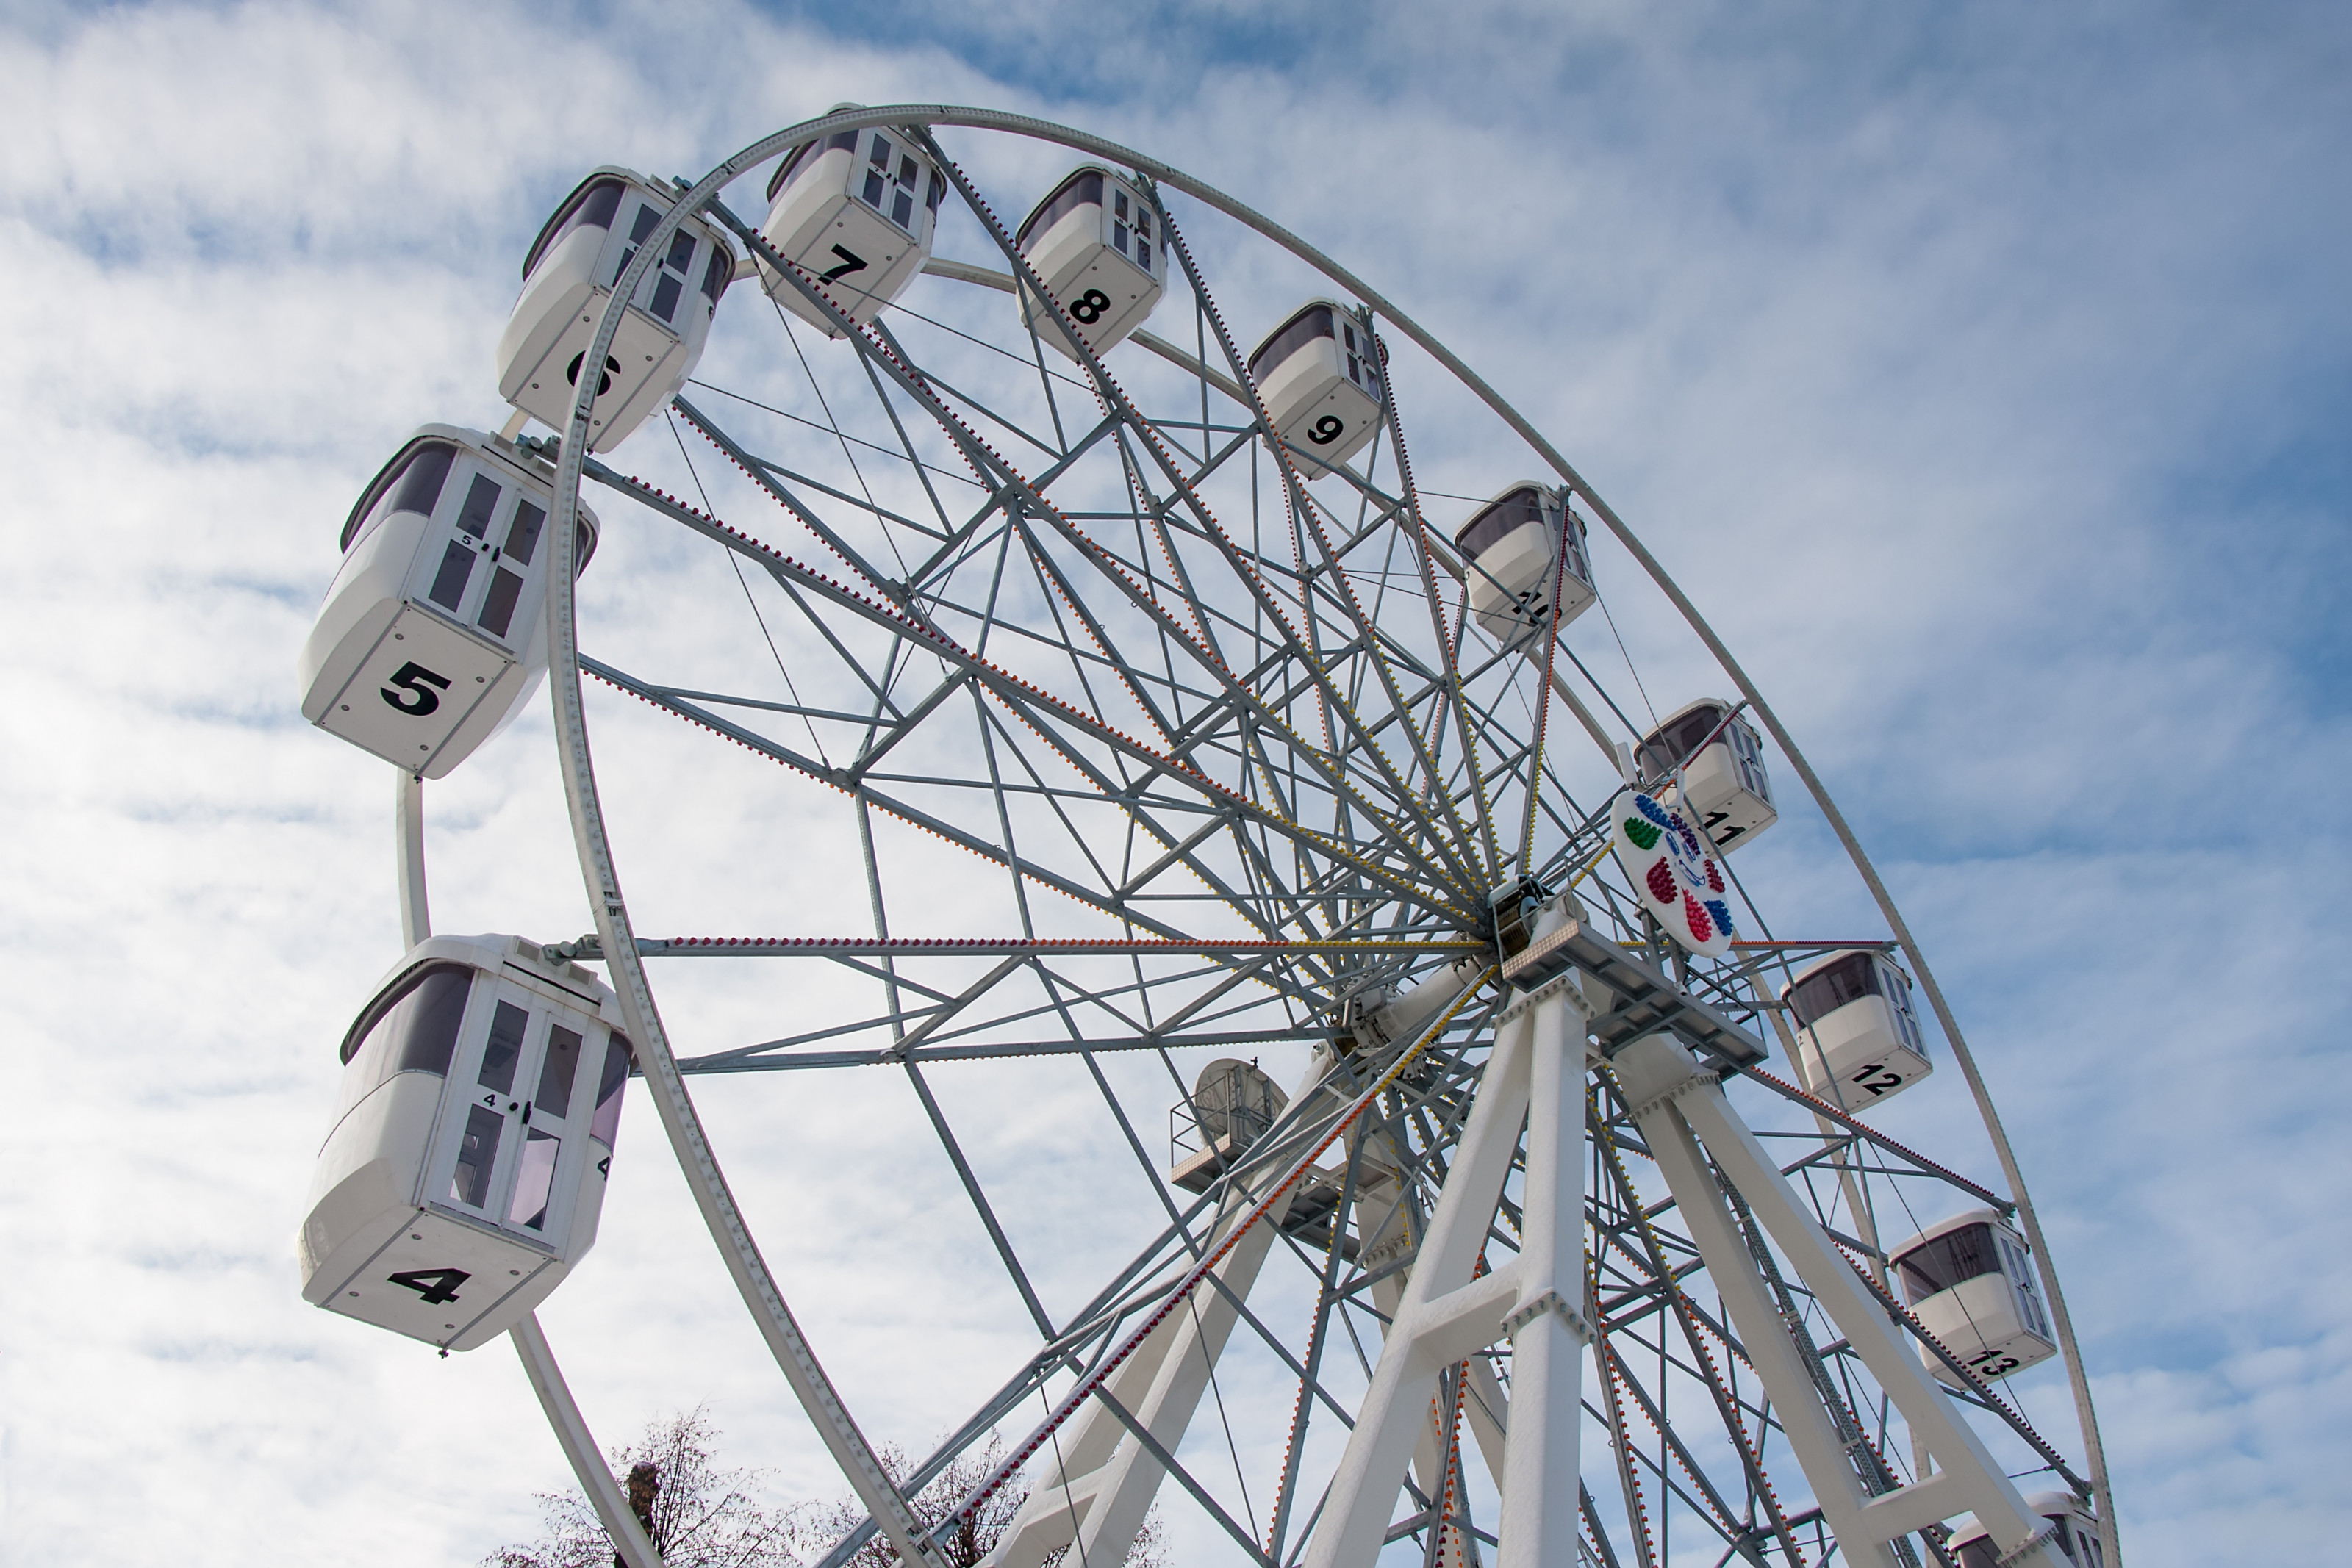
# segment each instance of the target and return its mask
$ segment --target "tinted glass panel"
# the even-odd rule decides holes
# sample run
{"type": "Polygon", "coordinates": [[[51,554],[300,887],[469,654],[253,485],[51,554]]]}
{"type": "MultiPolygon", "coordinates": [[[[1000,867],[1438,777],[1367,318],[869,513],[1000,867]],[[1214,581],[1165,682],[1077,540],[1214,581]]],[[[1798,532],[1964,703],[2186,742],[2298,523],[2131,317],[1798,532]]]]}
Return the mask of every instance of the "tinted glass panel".
{"type": "Polygon", "coordinates": [[[681,227],[674,235],[664,264],[682,275],[688,273],[697,240],[690,232],[681,227]]]}
{"type": "Polygon", "coordinates": [[[1318,305],[1305,309],[1283,326],[1252,353],[1247,366],[1253,381],[1261,381],[1301,347],[1318,338],[1331,338],[1334,334],[1334,314],[1328,307],[1318,305]]]}
{"type": "Polygon", "coordinates": [[[610,1036],[589,1134],[610,1148],[614,1146],[624,1092],[632,1062],[631,1044],[617,1032],[610,1036]]]}
{"type": "Polygon", "coordinates": [[[1726,710],[1714,704],[1704,705],[1647,736],[1639,753],[1638,765],[1645,777],[1658,778],[1687,763],[1710,736],[1722,727],[1726,710]]]}
{"type": "Polygon", "coordinates": [[[1128,227],[1123,222],[1115,222],[1113,227],[1113,241],[1114,248],[1123,255],[1128,253],[1128,227]]]}
{"type": "Polygon", "coordinates": [[[487,594],[477,623],[494,636],[505,638],[525,580],[519,575],[501,567],[495,570],[491,586],[487,594]]]}
{"type": "Polygon", "coordinates": [[[1976,1277],[2000,1271],[1991,1225],[1980,1222],[1941,1236],[1896,1259],[1907,1301],[1914,1306],[1927,1297],[1976,1277]]]}
{"type": "Polygon", "coordinates": [[[1457,547],[1466,556],[1474,559],[1523,526],[1542,521],[1541,495],[1535,487],[1529,486],[1511,492],[1472,518],[1455,535],[1457,547]]]}
{"type": "Polygon", "coordinates": [[[516,1180],[507,1216],[508,1223],[543,1231],[561,1143],[558,1137],[534,1128],[527,1132],[526,1142],[518,1163],[516,1180]]]}
{"type": "Polygon", "coordinates": [[[943,176],[935,169],[929,177],[925,202],[934,214],[939,210],[946,192],[946,185],[943,176]]]}
{"type": "Polygon", "coordinates": [[[1809,1027],[1825,1015],[1863,997],[1880,994],[1877,967],[1872,954],[1855,953],[1813,974],[1793,988],[1789,998],[1798,1027],[1809,1027]]]}
{"type": "Polygon", "coordinates": [[[897,192],[894,199],[891,213],[892,221],[900,227],[911,229],[914,198],[910,192],[903,190],[897,192]]]}
{"type": "Polygon", "coordinates": [[[454,446],[437,442],[421,446],[408,463],[394,490],[391,508],[393,512],[410,511],[429,515],[435,508],[457,450],[454,446]]]}
{"type": "Polygon", "coordinates": [[[512,1092],[516,1069],[530,1016],[526,1009],[505,1001],[498,1002],[477,1083],[501,1094],[512,1092]]]}
{"type": "Polygon", "coordinates": [[[461,1143],[449,1195],[450,1201],[479,1208],[486,1200],[505,1121],[500,1114],[481,1105],[469,1106],[467,1123],[461,1143]]]}
{"type": "Polygon", "coordinates": [[[625,190],[624,183],[615,178],[595,181],[585,192],[577,217],[578,224],[606,228],[611,226],[625,190]]]}
{"type": "Polygon", "coordinates": [[[898,183],[912,190],[917,186],[919,178],[918,166],[912,158],[901,155],[897,176],[898,183]]]}
{"type": "Polygon", "coordinates": [[[666,271],[659,275],[652,298],[652,313],[662,320],[674,322],[676,308],[681,297],[683,287],[679,278],[675,275],[666,271]]]}
{"type": "Polygon", "coordinates": [[[1962,1568],[1998,1568],[2000,1553],[1988,1537],[1979,1537],[1958,1549],[1957,1554],[1962,1568]]]}
{"type": "Polygon", "coordinates": [[[714,306],[732,279],[732,267],[728,254],[721,248],[714,246],[701,286],[702,291],[714,306]]]}
{"type": "Polygon", "coordinates": [[[893,148],[887,138],[877,131],[873,136],[868,160],[875,167],[887,171],[893,148]]]}
{"type": "Polygon", "coordinates": [[[547,514],[544,508],[526,498],[519,502],[503,547],[503,553],[524,566],[530,565],[547,514]]]}
{"type": "Polygon", "coordinates": [[[1081,206],[1091,204],[1099,206],[1103,199],[1104,179],[1099,171],[1080,171],[1072,176],[1024,223],[1016,237],[1017,246],[1025,252],[1034,240],[1049,230],[1062,218],[1081,206]]]}
{"type": "Polygon", "coordinates": [[[466,500],[459,513],[457,524],[460,530],[478,538],[488,538],[489,518],[502,492],[502,486],[487,476],[476,475],[472,479],[466,500]]]}
{"type": "Polygon", "coordinates": [[[2078,1561],[2069,1519],[2065,1515],[2054,1516],[2045,1516],[2047,1523],[2051,1526],[2054,1541],[2070,1563],[2078,1561]]]}
{"type": "Polygon", "coordinates": [[[582,1037],[574,1031],[558,1025],[550,1030],[550,1039],[534,1101],[538,1112],[554,1117],[566,1116],[583,1044],[582,1037]]]}
{"type": "Polygon", "coordinates": [[[659,223],[660,214],[656,209],[649,205],[640,205],[633,222],[631,235],[631,245],[641,245],[659,223]]]}
{"type": "Polygon", "coordinates": [[[880,211],[886,187],[886,181],[881,173],[869,170],[865,176],[861,194],[866,204],[880,211]]]}
{"type": "Polygon", "coordinates": [[[405,1024],[395,1071],[418,1071],[446,1076],[455,1050],[473,974],[472,969],[454,965],[437,967],[427,974],[406,1004],[412,1009],[405,1024]]]}
{"type": "Polygon", "coordinates": [[[436,573],[433,586],[427,596],[430,601],[454,612],[459,607],[476,555],[474,548],[464,539],[451,540],[446,547],[444,559],[436,573]]]}

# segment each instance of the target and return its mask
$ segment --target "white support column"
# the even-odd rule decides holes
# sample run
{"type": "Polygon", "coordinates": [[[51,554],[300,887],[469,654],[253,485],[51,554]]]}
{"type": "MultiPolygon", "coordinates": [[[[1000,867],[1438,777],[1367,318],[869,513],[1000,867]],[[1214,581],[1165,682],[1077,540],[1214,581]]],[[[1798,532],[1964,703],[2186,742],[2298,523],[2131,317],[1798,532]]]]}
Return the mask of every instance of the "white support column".
{"type": "Polygon", "coordinates": [[[413,948],[431,935],[425,875],[421,776],[402,768],[396,769],[395,822],[396,889],[404,952],[413,948]]]}
{"type": "Polygon", "coordinates": [[[662,1558],[648,1538],[604,1461],[562,1377],[534,1313],[528,1313],[509,1332],[528,1377],[574,1473],[627,1568],[662,1568],[662,1558]]]}
{"type": "Polygon", "coordinates": [[[1972,1511],[2010,1562],[2063,1567],[2050,1546],[2026,1551],[2043,1527],[1987,1449],[1927,1374],[1916,1352],[1812,1218],[1711,1075],[1702,1073],[1683,1046],[1654,1035],[1621,1050],[1614,1064],[1633,1115],[1672,1191],[1842,1550],[1851,1561],[1895,1568],[1894,1538],[1972,1511]],[[1741,1233],[1699,1149],[1702,1145],[1941,1468],[1937,1474],[1874,1498],[1865,1492],[1741,1233]]]}
{"type": "Polygon", "coordinates": [[[1509,1333],[1514,1343],[1514,1395],[1503,1448],[1503,1512],[1498,1568],[1552,1568],[1575,1561],[1584,1267],[1581,1167],[1585,1004],[1571,980],[1562,977],[1507,1011],[1453,1164],[1382,1345],[1382,1352],[1307,1553],[1307,1568],[1369,1568],[1378,1556],[1444,1369],[1509,1333]],[[1528,1133],[1525,1251],[1484,1277],[1472,1277],[1526,1126],[1528,1133]]]}

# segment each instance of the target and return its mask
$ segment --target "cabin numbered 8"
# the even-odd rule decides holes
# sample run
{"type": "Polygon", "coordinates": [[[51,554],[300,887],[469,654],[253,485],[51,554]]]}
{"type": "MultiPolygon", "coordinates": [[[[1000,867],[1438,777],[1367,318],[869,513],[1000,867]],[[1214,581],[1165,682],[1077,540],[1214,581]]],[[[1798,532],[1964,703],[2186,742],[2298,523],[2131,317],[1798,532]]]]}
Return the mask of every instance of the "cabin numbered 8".
{"type": "MultiPolygon", "coordinates": [[[[2036,1364],[2056,1354],[2054,1339],[2024,1240],[1991,1208],[1968,1211],[1933,1226],[1893,1249],[1892,1260],[1906,1298],[1918,1322],[1977,1376],[1990,1381],[2036,1364]]],[[[1923,1344],[1921,1357],[1934,1375],[1956,1388],[1961,1383],[1943,1362],[1923,1344]]]]}
{"type": "MultiPolygon", "coordinates": [[[[875,128],[845,131],[794,148],[783,157],[767,189],[772,207],[761,235],[779,254],[811,275],[815,287],[840,310],[861,324],[870,322],[903,292],[931,255],[937,215],[947,189],[946,177],[928,155],[900,133],[875,128]]],[[[761,256],[757,260],[764,288],[782,306],[833,338],[844,335],[839,326],[761,256]]],[[[830,112],[860,107],[843,103],[830,112]]]]}
{"type": "Polygon", "coordinates": [[[1701,699],[1676,711],[1643,738],[1635,757],[1642,778],[1654,787],[1661,799],[1687,807],[1718,851],[1725,852],[1753,839],[1778,821],[1758,731],[1734,712],[1733,705],[1721,699],[1701,699]],[[1670,781],[1677,768],[1682,771],[1678,787],[1670,781]]]}
{"type": "Polygon", "coordinates": [[[1455,532],[1455,544],[1464,559],[1470,609],[1479,625],[1507,649],[1528,645],[1549,628],[1554,583],[1559,588],[1561,626],[1575,621],[1596,599],[1583,520],[1570,507],[1566,491],[1527,481],[1506,488],[1455,532]],[[1560,572],[1563,539],[1566,547],[1565,573],[1560,572]]]}
{"type": "MultiPolygon", "coordinates": [[[[2067,1561],[2080,1568],[2105,1568],[2095,1513],[2071,1492],[2050,1491],[2029,1494],[2023,1499],[2028,1511],[2044,1520],[2051,1541],[2067,1561]]],[[[2000,1568],[2004,1554],[1972,1514],[1957,1521],[1948,1548],[1962,1568],[2000,1568]]]]}
{"type": "MultiPolygon", "coordinates": [[[[1135,330],[1149,317],[1163,292],[1166,263],[1159,247],[1154,212],[1135,186],[1101,164],[1087,164],[1073,172],[1033,210],[1016,233],[1016,248],[1075,323],[1087,349],[1098,358],[1135,330]]],[[[1076,361],[1077,354],[1024,280],[1019,289],[1024,322],[1045,345],[1076,361]]]]}
{"type": "Polygon", "coordinates": [[[1246,361],[1250,376],[1265,402],[1274,435],[1289,449],[1306,478],[1320,477],[1362,451],[1381,427],[1383,392],[1376,344],[1369,329],[1336,300],[1317,299],[1300,308],[1261,342],[1246,361]]]}
{"type": "Polygon", "coordinates": [[[508,1330],[552,1290],[593,1244],[632,1053],[613,993],[588,972],[518,936],[432,936],[414,948],[389,975],[341,1042],[342,1090],[317,1166],[298,1246],[306,1301],[447,1350],[468,1350],[508,1330]]]}
{"type": "Polygon", "coordinates": [[[1866,949],[1846,949],[1829,955],[1800,973],[1780,993],[1797,1025],[1799,1066],[1810,1092],[1849,1110],[1893,1096],[1933,1071],[1911,997],[1911,983],[1906,974],[1885,954],[1866,949]]]}
{"type": "MultiPolygon", "coordinates": [[[[520,711],[546,671],[545,592],[551,549],[545,527],[552,504],[553,465],[482,433],[433,423],[416,431],[363,492],[340,536],[344,557],[300,654],[301,712],[312,724],[411,772],[436,779],[445,776],[520,711]]],[[[583,505],[577,512],[575,577],[594,551],[597,520],[583,505]]]]}
{"type": "MultiPolygon", "coordinates": [[[[673,204],[676,194],[625,169],[597,169],[558,207],[530,248],[524,265],[524,285],[498,348],[499,393],[507,402],[556,432],[569,429],[583,360],[620,276],[673,204]]],[[[604,364],[589,422],[589,450],[606,452],[626,438],[682,385],[703,352],[716,304],[732,278],[736,258],[730,242],[698,215],[682,221],[657,264],[648,268],[625,313],[604,364]]]]}

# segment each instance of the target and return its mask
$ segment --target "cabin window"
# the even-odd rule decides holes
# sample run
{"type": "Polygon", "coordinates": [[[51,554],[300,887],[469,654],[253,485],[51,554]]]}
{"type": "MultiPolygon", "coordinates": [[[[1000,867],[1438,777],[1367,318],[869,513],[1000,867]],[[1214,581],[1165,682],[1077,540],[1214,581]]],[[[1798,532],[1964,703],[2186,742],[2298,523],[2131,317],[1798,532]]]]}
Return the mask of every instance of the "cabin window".
{"type": "Polygon", "coordinates": [[[544,1229],[561,1144],[560,1137],[537,1128],[530,1128],[517,1166],[516,1179],[507,1215],[507,1223],[535,1230],[544,1229]]]}
{"type": "Polygon", "coordinates": [[[918,187],[919,172],[914,160],[909,156],[901,154],[897,177],[898,183],[911,191],[918,187]]]}
{"type": "Polygon", "coordinates": [[[1301,311],[1281,328],[1253,353],[1246,366],[1253,380],[1260,382],[1298,350],[1318,339],[1328,339],[1334,336],[1334,314],[1328,306],[1314,305],[1301,311]]]}
{"type": "Polygon", "coordinates": [[[449,541],[427,597],[430,601],[454,612],[461,603],[476,555],[475,548],[463,538],[449,541]]]}
{"type": "Polygon", "coordinates": [[[692,233],[681,227],[673,236],[665,262],[666,266],[683,276],[688,273],[697,240],[692,233]]]}
{"type": "Polygon", "coordinates": [[[488,533],[488,520],[502,493],[502,487],[488,476],[478,474],[472,479],[466,500],[459,512],[457,524],[460,531],[478,539],[487,539],[488,533]]]}
{"type": "Polygon", "coordinates": [[[516,1071],[530,1015],[525,1009],[502,1000],[497,1004],[477,1083],[499,1094],[511,1094],[516,1071]]]}
{"type": "Polygon", "coordinates": [[[1017,247],[1025,252],[1061,219],[1087,204],[1101,205],[1104,193],[1104,176],[1099,171],[1081,170],[1071,177],[1024,223],[1016,237],[1017,247]]]}
{"type": "Polygon", "coordinates": [[[1533,486],[1520,488],[1492,504],[1456,532],[1456,545],[1463,554],[1474,559],[1523,527],[1544,521],[1541,493],[1533,486]]]}
{"type": "Polygon", "coordinates": [[[927,185],[926,204],[934,214],[939,211],[946,192],[946,182],[939,171],[935,168],[929,174],[927,185]]]}
{"type": "Polygon", "coordinates": [[[504,1127],[504,1117],[495,1111],[478,1104],[470,1105],[449,1194],[450,1201],[478,1208],[484,1205],[504,1127]]]}
{"type": "Polygon", "coordinates": [[[683,286],[679,277],[665,270],[659,276],[651,302],[652,313],[663,320],[674,323],[675,312],[682,294],[683,286]]]}
{"type": "Polygon", "coordinates": [[[1799,1027],[1807,1028],[1834,1010],[1864,997],[1883,994],[1874,955],[1866,952],[1852,954],[1810,975],[1790,991],[1790,1007],[1799,1027]]]}
{"type": "Polygon", "coordinates": [[[893,146],[887,138],[880,132],[875,132],[868,160],[873,166],[887,172],[889,167],[893,146]]]}
{"type": "Polygon", "coordinates": [[[474,971],[465,966],[446,963],[426,967],[409,976],[373,1006],[347,1036],[339,1056],[346,1069],[335,1115],[337,1122],[383,1082],[405,1071],[446,1076],[462,1020],[474,971]]]}
{"type": "Polygon", "coordinates": [[[610,1149],[614,1147],[624,1090],[634,1057],[629,1041],[618,1032],[611,1034],[600,1079],[589,1134],[610,1149]]]}
{"type": "Polygon", "coordinates": [[[431,443],[421,445],[408,463],[401,477],[391,508],[393,512],[411,511],[429,516],[436,505],[457,450],[445,443],[431,443]]]}
{"type": "Polygon", "coordinates": [[[1959,1547],[1956,1552],[1961,1568],[1999,1568],[2000,1553],[1989,1536],[1982,1536],[1959,1547]]]}
{"type": "Polygon", "coordinates": [[[642,244],[659,224],[660,213],[651,205],[641,205],[633,222],[630,243],[634,246],[642,244]]]}
{"type": "Polygon", "coordinates": [[[541,1113],[560,1118],[566,1116],[583,1045],[583,1037],[575,1031],[558,1025],[551,1027],[549,1040],[533,1103],[541,1113]]]}
{"type": "Polygon", "coordinates": [[[524,583],[523,578],[502,566],[496,569],[477,622],[493,636],[503,638],[507,636],[524,583]]]}
{"type": "Polygon", "coordinates": [[[886,186],[884,174],[869,169],[866,173],[861,194],[864,201],[877,211],[881,210],[886,186]]]}
{"type": "Polygon", "coordinates": [[[519,502],[503,547],[503,554],[523,566],[530,565],[547,514],[543,508],[527,498],[519,502]]]}
{"type": "Polygon", "coordinates": [[[522,274],[527,280],[551,247],[581,227],[610,229],[625,187],[623,181],[608,176],[591,180],[576,190],[544,228],[526,257],[522,274]]]}
{"type": "Polygon", "coordinates": [[[1984,1221],[1958,1228],[1921,1245],[1895,1260],[1908,1303],[1915,1306],[1930,1296],[1979,1276],[2001,1271],[1993,1241],[1993,1227],[1984,1221]]]}
{"type": "MultiPolygon", "coordinates": [[[[772,202],[811,152],[821,144],[813,141],[799,145],[787,153],[770,183],[766,193],[772,202]]],[[[821,146],[826,151],[854,151],[859,133],[852,131],[839,132],[824,140],[821,146]]]]}
{"type": "Polygon", "coordinates": [[[913,225],[913,214],[914,195],[911,190],[901,189],[895,193],[890,214],[893,222],[899,227],[911,231],[913,225]]]}
{"type": "Polygon", "coordinates": [[[723,247],[714,246],[701,286],[703,292],[714,308],[732,278],[732,258],[723,247]]]}
{"type": "Polygon", "coordinates": [[[1718,728],[1724,727],[1725,708],[1711,703],[1700,706],[1645,737],[1637,763],[1645,778],[1660,778],[1694,759],[1694,755],[1718,728]]]}
{"type": "Polygon", "coordinates": [[[2051,1528],[2054,1542],[2071,1563],[2078,1562],[2071,1522],[2065,1515],[2044,1516],[2051,1528]]]}

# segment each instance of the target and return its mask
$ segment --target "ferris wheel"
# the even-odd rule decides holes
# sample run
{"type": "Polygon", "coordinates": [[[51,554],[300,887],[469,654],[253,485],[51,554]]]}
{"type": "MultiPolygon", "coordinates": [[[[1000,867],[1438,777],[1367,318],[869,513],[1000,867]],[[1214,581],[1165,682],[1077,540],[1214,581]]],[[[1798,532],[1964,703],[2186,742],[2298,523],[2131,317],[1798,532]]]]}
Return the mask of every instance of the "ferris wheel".
{"type": "Polygon", "coordinates": [[[505,430],[424,425],[362,493],[301,670],[306,717],[396,765],[404,954],[341,1041],[342,1088],[299,1242],[310,1301],[450,1352],[509,1335],[623,1556],[655,1563],[531,1314],[594,1241],[627,1081],[640,1076],[746,1310],[869,1517],[824,1559],[834,1568],[878,1535],[906,1562],[947,1563],[955,1518],[1007,1486],[1026,1491],[990,1568],[1123,1562],[1154,1505],[1182,1521],[1188,1557],[1266,1564],[2078,1563],[2120,1561],[2089,1392],[2046,1244],[1982,1082],[1923,956],[1844,820],[1756,686],[1632,529],[1527,419],[1398,307],[1279,225],[1168,164],[1072,129],[972,108],[850,105],[761,140],[691,183],[595,169],[547,221],[496,358],[505,430]],[[794,1116],[887,1079],[936,1149],[875,1149],[875,1180],[928,1161],[950,1173],[985,1282],[940,1264],[935,1291],[1003,1303],[1034,1338],[940,1445],[895,1482],[787,1300],[835,1283],[768,1266],[696,1107],[761,1073],[793,1073],[794,1116]],[[431,933],[423,866],[423,783],[457,768],[551,677],[559,756],[595,931],[571,941],[431,933]],[[1851,859],[1886,935],[1780,933],[1736,861],[1794,805],[1790,775],[1851,859]],[[1640,601],[1669,610],[1717,674],[1657,706],[1615,624],[1640,601]],[[1980,1182],[1883,1126],[1896,1095],[1992,1144],[2000,1177],[1980,1182]],[[928,1527],[908,1500],[997,1435],[1004,1458],[928,1527]],[[2040,1430],[2011,1380],[2046,1362],[2072,1385],[2076,1432],[2040,1430]],[[743,1036],[674,1040],[669,1016],[761,1019],[743,1036]],[[582,597],[591,560],[628,591],[582,597]],[[633,913],[621,867],[656,884],[633,913]]]}

